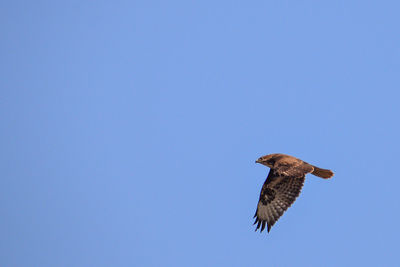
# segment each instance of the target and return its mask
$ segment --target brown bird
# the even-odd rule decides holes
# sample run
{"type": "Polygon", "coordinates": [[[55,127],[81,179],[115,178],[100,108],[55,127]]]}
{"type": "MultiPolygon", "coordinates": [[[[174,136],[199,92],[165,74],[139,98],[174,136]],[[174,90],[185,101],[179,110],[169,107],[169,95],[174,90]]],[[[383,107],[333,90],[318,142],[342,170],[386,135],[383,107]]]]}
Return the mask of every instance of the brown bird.
{"type": "Polygon", "coordinates": [[[258,223],[257,226],[256,231],[261,227],[260,233],[264,230],[266,223],[268,232],[275,223],[294,202],[299,195],[305,180],[305,175],[309,173],[325,179],[331,178],[334,174],[331,170],[319,168],[292,156],[281,154],[271,154],[259,158],[256,162],[266,166],[270,168],[270,171],[262,187],[256,212],[254,216],[255,220],[254,224],[258,223]]]}

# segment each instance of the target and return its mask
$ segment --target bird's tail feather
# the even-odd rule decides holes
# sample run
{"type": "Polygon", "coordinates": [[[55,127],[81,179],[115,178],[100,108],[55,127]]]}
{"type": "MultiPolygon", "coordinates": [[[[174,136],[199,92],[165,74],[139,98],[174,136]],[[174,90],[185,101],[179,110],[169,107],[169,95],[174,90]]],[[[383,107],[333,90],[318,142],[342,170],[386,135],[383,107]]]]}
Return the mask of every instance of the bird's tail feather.
{"type": "Polygon", "coordinates": [[[313,165],[314,169],[312,173],[313,175],[326,179],[331,178],[334,174],[331,170],[319,168],[315,166],[314,167],[313,165]]]}

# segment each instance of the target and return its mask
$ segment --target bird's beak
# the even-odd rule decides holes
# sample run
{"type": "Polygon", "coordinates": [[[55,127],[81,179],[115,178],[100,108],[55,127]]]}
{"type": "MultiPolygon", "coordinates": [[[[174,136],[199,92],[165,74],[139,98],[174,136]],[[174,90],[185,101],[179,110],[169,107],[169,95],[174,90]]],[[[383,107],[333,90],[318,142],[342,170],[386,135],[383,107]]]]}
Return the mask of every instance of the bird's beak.
{"type": "Polygon", "coordinates": [[[255,163],[260,163],[261,161],[260,160],[256,160],[255,163]]]}

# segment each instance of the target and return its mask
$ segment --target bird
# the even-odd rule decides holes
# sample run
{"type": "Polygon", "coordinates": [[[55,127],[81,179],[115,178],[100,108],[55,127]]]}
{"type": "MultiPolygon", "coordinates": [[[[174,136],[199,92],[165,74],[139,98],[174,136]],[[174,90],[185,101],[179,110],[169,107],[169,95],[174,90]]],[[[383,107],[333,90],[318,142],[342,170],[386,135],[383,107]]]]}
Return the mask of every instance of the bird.
{"type": "Polygon", "coordinates": [[[332,170],[319,168],[293,156],[279,153],[274,153],[257,158],[256,162],[270,168],[269,173],[261,189],[259,200],[254,218],[256,218],[253,225],[257,224],[255,231],[261,228],[260,233],[264,230],[266,225],[268,233],[270,232],[271,228],[284,213],[294,202],[300,193],[304,183],[306,174],[310,173],[321,178],[327,179],[332,177],[334,174],[332,170]]]}

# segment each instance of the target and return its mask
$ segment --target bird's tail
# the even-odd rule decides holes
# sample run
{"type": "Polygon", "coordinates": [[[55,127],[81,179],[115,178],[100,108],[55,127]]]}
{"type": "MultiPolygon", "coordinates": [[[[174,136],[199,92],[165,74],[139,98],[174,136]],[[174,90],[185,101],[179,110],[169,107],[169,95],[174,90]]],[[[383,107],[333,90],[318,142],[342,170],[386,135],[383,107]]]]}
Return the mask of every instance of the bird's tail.
{"type": "Polygon", "coordinates": [[[314,169],[312,173],[313,175],[326,179],[331,178],[334,174],[331,170],[319,168],[315,166],[314,167],[313,165],[314,169]]]}

